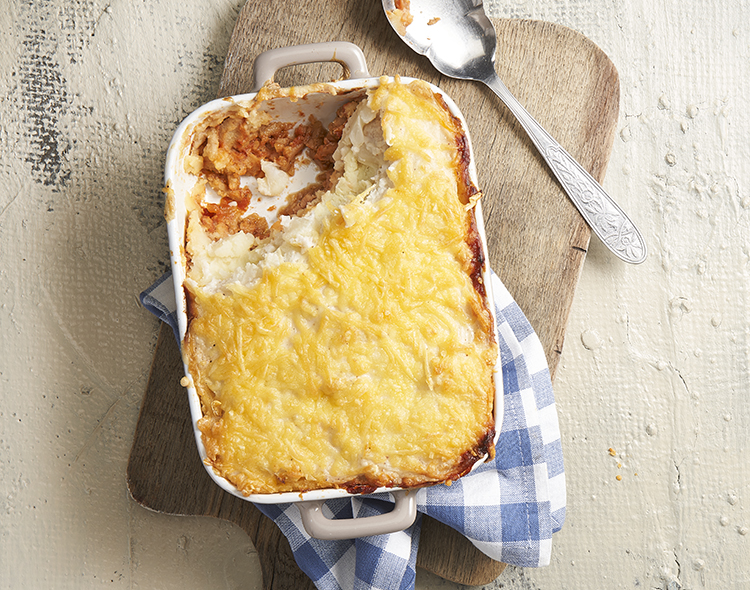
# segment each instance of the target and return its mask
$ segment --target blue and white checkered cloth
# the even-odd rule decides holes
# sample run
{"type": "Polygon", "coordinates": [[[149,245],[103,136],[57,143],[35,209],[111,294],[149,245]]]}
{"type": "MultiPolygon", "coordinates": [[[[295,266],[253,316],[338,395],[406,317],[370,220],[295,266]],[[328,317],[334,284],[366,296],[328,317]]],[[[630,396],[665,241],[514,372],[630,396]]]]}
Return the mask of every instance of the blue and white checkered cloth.
{"type": "MultiPolygon", "coordinates": [[[[426,514],[460,531],[481,551],[495,560],[522,567],[539,567],[549,565],[553,535],[564,523],[566,501],[562,451],[558,421],[548,367],[540,342],[521,310],[497,276],[492,275],[492,286],[496,307],[504,389],[504,414],[495,459],[482,465],[450,486],[439,485],[417,491],[418,518],[410,528],[397,533],[342,541],[328,541],[311,538],[304,529],[298,509],[292,504],[256,506],[278,525],[289,541],[298,564],[320,590],[413,589],[415,584],[415,568],[422,514],[426,514]]],[[[390,511],[392,499],[389,493],[370,496],[330,500],[325,504],[328,518],[364,517],[390,511]]],[[[167,274],[140,295],[143,305],[163,321],[168,322],[177,336],[176,309],[171,275],[167,274]]]]}

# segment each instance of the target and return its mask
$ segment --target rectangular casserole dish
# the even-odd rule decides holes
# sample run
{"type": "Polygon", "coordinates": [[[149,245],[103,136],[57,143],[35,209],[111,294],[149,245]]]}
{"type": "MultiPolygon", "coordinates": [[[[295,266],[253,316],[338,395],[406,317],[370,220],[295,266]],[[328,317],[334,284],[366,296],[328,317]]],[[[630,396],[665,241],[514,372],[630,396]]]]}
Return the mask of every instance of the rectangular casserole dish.
{"type": "MultiPolygon", "coordinates": [[[[453,481],[493,455],[502,416],[502,378],[496,347],[497,341],[482,216],[473,157],[465,121],[453,101],[435,86],[410,79],[368,77],[360,50],[350,44],[335,43],[287,48],[261,55],[256,62],[256,82],[266,82],[281,66],[318,61],[338,61],[360,78],[288,89],[267,85],[255,93],[224,98],[207,103],[188,116],[178,128],[169,147],[165,172],[166,214],[187,392],[198,450],[209,475],[225,491],[256,503],[299,503],[308,533],[319,538],[339,538],[381,533],[409,527],[415,516],[415,494],[408,489],[453,481]],[[466,314],[484,317],[491,342],[479,356],[486,360],[492,347],[496,358],[491,367],[490,411],[492,424],[479,425],[480,441],[472,447],[458,447],[464,452],[443,475],[408,475],[396,480],[378,465],[363,475],[335,480],[318,477],[279,475],[286,467],[275,469],[279,490],[255,492],[241,468],[223,466],[216,460],[230,454],[216,446],[212,433],[227,422],[225,408],[211,416],[214,392],[205,366],[215,367],[216,358],[206,359],[227,338],[238,338],[239,316],[221,316],[232,328],[213,329],[216,324],[208,310],[217,298],[223,302],[230,293],[239,301],[234,282],[257,286],[260,276],[286,263],[309,255],[311,230],[307,218],[318,210],[317,236],[337,220],[344,228],[354,226],[390,199],[394,162],[366,162],[373,170],[382,167],[375,181],[356,172],[352,182],[347,175],[346,164],[331,164],[330,151],[338,145],[327,145],[330,133],[313,146],[322,157],[310,156],[309,129],[334,128],[357,116],[363,118],[362,130],[372,117],[360,103],[372,104],[373,94],[408,87],[431,97],[448,111],[450,125],[455,125],[460,169],[458,188],[472,233],[472,286],[482,306],[467,310],[466,314]],[[356,525],[330,522],[321,516],[322,501],[333,498],[386,491],[395,493],[396,507],[391,516],[366,525],[358,518],[356,525]],[[225,160],[234,157],[243,120],[258,119],[251,125],[287,137],[305,136],[309,148],[301,151],[285,139],[281,145],[261,136],[261,143],[276,145],[270,158],[254,163],[254,169],[225,160]],[[367,188],[332,196],[331,188],[345,183],[365,182],[367,188]],[[308,223],[300,233],[289,232],[296,218],[308,223]],[[263,250],[263,259],[248,261],[248,252],[263,250]],[[321,176],[321,158],[333,166],[321,176]],[[307,187],[324,184],[316,193],[307,187]]],[[[343,427],[352,439],[358,430],[376,430],[379,424],[350,423],[343,427]]],[[[305,455],[288,441],[275,446],[272,440],[265,448],[270,452],[293,449],[291,454],[305,455]]],[[[401,396],[382,397],[392,410],[377,415],[399,414],[401,396]]],[[[444,432],[453,432],[451,421],[460,422],[458,415],[436,413],[434,419],[444,419],[444,432]]],[[[297,407],[287,418],[289,423],[302,414],[317,416],[316,411],[302,413],[300,409],[321,408],[320,404],[297,407]]],[[[263,371],[279,358],[277,351],[268,350],[263,371]]],[[[329,359],[336,356],[323,350],[322,372],[330,372],[329,359]]],[[[237,454],[247,460],[258,454],[257,440],[249,451],[237,454]]],[[[239,357],[221,374],[239,372],[239,357]]],[[[434,359],[425,374],[441,374],[434,359]]],[[[401,425],[404,430],[418,430],[426,424],[401,425]]],[[[406,264],[405,277],[421,275],[406,264]]],[[[365,166],[360,160],[373,160],[368,152],[358,160],[358,170],[365,166]]],[[[216,439],[232,439],[223,429],[216,439]]],[[[263,408],[259,406],[247,413],[257,416],[263,408]]],[[[330,420],[324,437],[332,438],[330,420]]],[[[441,274],[442,266],[431,269],[430,274],[441,274]]],[[[269,153],[267,148],[257,147],[254,153],[269,153]]],[[[269,326],[270,343],[277,328],[269,326]]],[[[367,151],[353,144],[349,151],[367,151]]],[[[349,350],[356,345],[346,342],[343,347],[349,350]]],[[[392,149],[394,140],[383,137],[392,149]]],[[[266,406],[281,402],[274,397],[266,406]]],[[[449,445],[451,436],[445,436],[444,445],[449,445]]],[[[349,131],[346,141],[358,133],[349,131]]],[[[366,350],[359,360],[369,357],[366,350]]],[[[337,392],[324,392],[329,398],[337,392]]],[[[398,364],[398,353],[391,358],[398,364]]],[[[434,455],[435,447],[425,452],[434,455]]],[[[224,349],[222,359],[230,354],[224,349]]],[[[326,418],[328,410],[319,413],[326,418]]]]}

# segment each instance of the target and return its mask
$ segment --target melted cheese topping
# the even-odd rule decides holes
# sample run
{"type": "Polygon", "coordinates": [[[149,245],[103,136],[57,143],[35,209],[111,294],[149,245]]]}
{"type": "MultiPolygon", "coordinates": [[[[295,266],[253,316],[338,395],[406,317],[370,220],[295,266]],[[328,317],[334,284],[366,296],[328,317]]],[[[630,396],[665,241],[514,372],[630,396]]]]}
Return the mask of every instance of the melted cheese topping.
{"type": "Polygon", "coordinates": [[[199,423],[211,466],[245,494],[333,487],[375,486],[411,486],[456,479],[492,447],[494,387],[492,375],[497,353],[487,307],[472,280],[472,212],[461,195],[460,126],[424,85],[382,84],[361,107],[376,113],[386,143],[385,168],[371,165],[369,188],[341,179],[352,193],[324,198],[307,217],[318,220],[314,236],[293,256],[279,256],[273,265],[240,255],[241,274],[226,271],[227,257],[219,258],[223,280],[219,286],[210,275],[210,266],[201,266],[200,282],[188,281],[193,311],[184,351],[204,407],[204,419],[199,423]],[[389,181],[378,200],[367,199],[374,185],[384,186],[376,171],[381,169],[389,181]],[[243,282],[247,265],[263,267],[243,282]]]}

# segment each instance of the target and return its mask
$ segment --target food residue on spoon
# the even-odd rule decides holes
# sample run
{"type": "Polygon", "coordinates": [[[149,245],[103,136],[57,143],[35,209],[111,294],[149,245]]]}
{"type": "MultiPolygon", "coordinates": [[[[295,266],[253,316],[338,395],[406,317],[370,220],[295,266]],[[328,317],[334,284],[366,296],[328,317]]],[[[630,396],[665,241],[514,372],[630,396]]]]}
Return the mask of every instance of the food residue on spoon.
{"type": "Polygon", "coordinates": [[[394,4],[395,9],[390,11],[386,11],[387,16],[397,33],[402,36],[406,34],[406,29],[413,21],[413,16],[410,11],[410,0],[395,0],[394,4]]]}

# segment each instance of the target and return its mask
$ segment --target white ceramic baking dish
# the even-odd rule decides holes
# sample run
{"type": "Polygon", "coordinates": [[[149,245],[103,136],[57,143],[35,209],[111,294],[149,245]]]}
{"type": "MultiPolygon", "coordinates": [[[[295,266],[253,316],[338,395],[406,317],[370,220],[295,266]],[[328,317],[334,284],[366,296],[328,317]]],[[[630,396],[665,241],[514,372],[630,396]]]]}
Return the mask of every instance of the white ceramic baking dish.
{"type": "MultiPolygon", "coordinates": [[[[183,159],[189,150],[189,138],[196,124],[210,113],[222,110],[233,104],[253,100],[261,86],[283,67],[299,64],[332,61],[342,63],[349,77],[345,80],[329,84],[338,90],[344,91],[377,87],[381,79],[369,76],[363,54],[358,47],[349,43],[321,43],[273,50],[260,55],[255,62],[255,92],[214,100],[198,108],[183,121],[176,131],[167,152],[165,182],[174,196],[171,210],[166,214],[180,338],[184,339],[187,327],[186,302],[183,286],[186,264],[184,247],[186,218],[185,196],[189,194],[198,178],[185,173],[183,159]]],[[[313,537],[327,539],[352,538],[394,532],[409,527],[416,519],[416,490],[382,488],[372,493],[391,492],[395,501],[394,510],[381,516],[340,520],[326,518],[322,505],[329,499],[353,496],[349,492],[339,489],[245,495],[205,463],[206,452],[196,423],[202,416],[200,399],[193,385],[186,388],[199,453],[210,476],[222,489],[238,497],[257,503],[298,503],[306,531],[313,537]]],[[[348,97],[322,92],[311,92],[293,102],[287,98],[269,100],[265,106],[275,119],[286,121],[303,121],[312,112],[325,126],[333,119],[338,108],[348,97]]],[[[480,201],[476,203],[475,213],[485,259],[484,282],[491,303],[492,300],[485,234],[480,201]]],[[[496,393],[495,400],[496,443],[503,415],[502,376],[499,359],[495,374],[496,393]]],[[[314,178],[318,170],[311,168],[297,171],[286,194],[304,186],[314,178]]],[[[454,115],[458,117],[466,133],[466,122],[453,101],[434,85],[433,91],[440,94],[454,115]]],[[[265,196],[262,208],[255,209],[273,224],[275,212],[269,212],[269,198],[265,196]]],[[[473,154],[469,143],[471,181],[477,185],[473,154]]],[[[193,383],[186,365],[187,383],[193,383]]],[[[490,310],[494,319],[494,306],[490,304],[490,310]]],[[[486,458],[475,464],[474,468],[483,462],[486,458]]]]}

